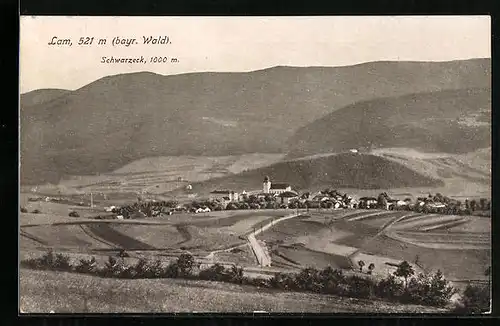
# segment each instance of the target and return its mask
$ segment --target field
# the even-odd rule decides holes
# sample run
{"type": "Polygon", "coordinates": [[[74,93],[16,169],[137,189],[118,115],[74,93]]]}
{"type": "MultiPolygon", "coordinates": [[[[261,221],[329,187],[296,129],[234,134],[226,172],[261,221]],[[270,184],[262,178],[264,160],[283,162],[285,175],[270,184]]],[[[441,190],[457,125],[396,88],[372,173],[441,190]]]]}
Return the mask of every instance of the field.
{"type": "Polygon", "coordinates": [[[283,292],[275,290],[259,289],[255,287],[205,281],[197,281],[174,279],[150,280],[132,280],[104,279],[90,276],[56,272],[37,271],[20,269],[20,309],[27,312],[38,313],[47,313],[52,310],[57,313],[123,313],[186,312],[241,312],[264,311],[268,312],[351,313],[371,313],[375,312],[406,313],[439,312],[439,309],[413,305],[396,305],[383,301],[363,300],[325,295],[283,292]]]}
{"type": "Polygon", "coordinates": [[[395,270],[394,265],[404,260],[413,264],[417,272],[432,272],[439,269],[451,280],[470,280],[487,279],[483,272],[490,265],[491,245],[489,218],[456,216],[426,215],[403,211],[367,211],[312,212],[310,218],[294,219],[278,225],[257,236],[266,242],[271,249],[274,266],[300,268],[308,266],[322,268],[328,265],[340,268],[347,268],[350,260],[351,266],[357,267],[358,260],[363,260],[367,265],[373,262],[376,267],[373,274],[383,276],[395,270]]]}
{"type": "MultiPolygon", "coordinates": [[[[229,249],[246,244],[246,240],[242,237],[274,219],[287,214],[285,210],[259,211],[226,211],[201,214],[176,214],[162,218],[154,218],[139,220],[99,220],[88,218],[92,215],[102,214],[102,209],[96,208],[85,212],[87,217],[76,218],[67,216],[67,212],[73,210],[73,206],[48,202],[27,202],[24,195],[24,203],[30,210],[36,207],[42,214],[20,213],[20,250],[25,251],[52,249],[69,253],[81,253],[103,255],[114,253],[121,249],[127,250],[132,257],[147,256],[175,257],[184,252],[188,252],[201,260],[213,252],[229,249]]],[[[242,247],[237,250],[217,253],[214,257],[215,261],[241,263],[252,266],[256,264],[253,252],[247,248],[242,247]]]]}
{"type": "Polygon", "coordinates": [[[66,176],[56,185],[43,185],[29,188],[39,193],[53,195],[88,195],[91,191],[98,195],[107,194],[108,200],[113,198],[120,194],[135,194],[139,193],[160,196],[178,189],[183,189],[189,184],[227,175],[236,174],[248,169],[254,169],[280,161],[284,155],[280,154],[264,154],[256,153],[239,155],[215,157],[199,156],[151,157],[134,161],[112,172],[98,175],[74,176],[66,176]]]}
{"type": "MultiPolygon", "coordinates": [[[[408,148],[385,148],[372,151],[372,153],[403,165],[426,176],[444,181],[444,186],[433,190],[433,192],[440,192],[460,200],[467,198],[471,199],[482,197],[491,198],[491,148],[480,149],[474,152],[463,154],[433,153],[424,153],[408,148]]],[[[418,189],[414,189],[409,191],[414,193],[418,189]]]]}

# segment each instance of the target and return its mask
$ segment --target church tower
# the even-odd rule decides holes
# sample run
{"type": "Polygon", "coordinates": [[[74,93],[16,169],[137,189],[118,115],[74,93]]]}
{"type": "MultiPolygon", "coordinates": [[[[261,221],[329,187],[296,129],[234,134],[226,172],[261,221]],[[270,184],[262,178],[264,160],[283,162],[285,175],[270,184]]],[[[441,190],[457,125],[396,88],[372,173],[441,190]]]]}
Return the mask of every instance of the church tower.
{"type": "Polygon", "coordinates": [[[263,193],[270,193],[271,186],[271,182],[269,177],[267,175],[264,179],[263,184],[263,193]]]}

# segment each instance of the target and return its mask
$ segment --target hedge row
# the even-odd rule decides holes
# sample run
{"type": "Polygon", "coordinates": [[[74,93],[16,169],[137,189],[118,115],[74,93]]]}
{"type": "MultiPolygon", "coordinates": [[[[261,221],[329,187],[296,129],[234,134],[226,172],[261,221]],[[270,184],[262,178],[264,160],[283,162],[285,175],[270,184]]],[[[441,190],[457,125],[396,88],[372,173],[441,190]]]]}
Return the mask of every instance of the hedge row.
{"type": "MultiPolygon", "coordinates": [[[[396,302],[418,304],[442,307],[450,303],[451,296],[456,292],[444,278],[440,271],[430,275],[423,274],[402,280],[395,275],[388,275],[385,279],[378,280],[368,275],[345,274],[340,270],[333,269],[329,267],[323,270],[318,270],[311,268],[304,269],[299,273],[277,273],[270,279],[244,277],[243,268],[234,265],[228,269],[219,264],[215,264],[208,268],[200,270],[193,257],[188,254],[183,254],[175,261],[165,266],[160,260],[152,261],[141,259],[135,264],[127,265],[123,258],[108,257],[108,261],[102,267],[98,266],[95,258],[82,259],[72,266],[70,257],[50,251],[39,258],[34,258],[22,261],[23,266],[36,269],[44,269],[91,274],[105,277],[135,279],[146,278],[181,278],[217,281],[271,288],[289,291],[303,291],[359,298],[378,298],[396,302]]],[[[464,299],[454,311],[464,313],[475,313],[487,311],[489,307],[489,293],[469,286],[463,294],[464,299]]]]}

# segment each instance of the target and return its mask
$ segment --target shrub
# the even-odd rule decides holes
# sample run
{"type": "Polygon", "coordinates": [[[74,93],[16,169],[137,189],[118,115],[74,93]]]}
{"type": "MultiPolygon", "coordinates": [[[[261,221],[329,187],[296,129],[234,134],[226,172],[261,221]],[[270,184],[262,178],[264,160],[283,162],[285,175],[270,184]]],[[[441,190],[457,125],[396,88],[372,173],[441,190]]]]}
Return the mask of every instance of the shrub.
{"type": "Polygon", "coordinates": [[[228,280],[228,279],[225,272],[225,268],[221,265],[217,263],[208,268],[203,270],[199,273],[199,277],[205,280],[218,281],[223,281],[228,280]]]}
{"type": "Polygon", "coordinates": [[[323,285],[323,289],[322,289],[324,293],[334,294],[338,294],[343,293],[348,290],[346,289],[348,288],[342,289],[341,285],[344,284],[345,286],[345,278],[341,270],[334,270],[329,266],[319,273],[320,280],[323,285]]]}
{"type": "Polygon", "coordinates": [[[292,290],[296,289],[296,286],[295,279],[294,275],[282,273],[276,273],[269,281],[269,285],[274,288],[285,290],[292,290]]]}
{"type": "Polygon", "coordinates": [[[451,297],[455,292],[455,291],[444,278],[442,273],[438,270],[435,274],[431,275],[419,274],[416,278],[414,277],[410,279],[401,297],[401,301],[410,303],[430,305],[433,306],[444,306],[449,303],[451,297]]]}
{"type": "Polygon", "coordinates": [[[375,268],[375,267],[374,263],[370,263],[370,265],[368,267],[368,272],[366,272],[370,275],[371,275],[373,271],[375,268]]]}
{"type": "Polygon", "coordinates": [[[490,290],[489,286],[485,285],[481,286],[473,285],[468,285],[464,291],[461,299],[455,310],[456,313],[467,314],[479,314],[487,312],[490,310],[490,290]]]}
{"type": "Polygon", "coordinates": [[[177,262],[171,262],[166,268],[164,272],[164,277],[169,278],[176,278],[180,276],[179,269],[177,262]]]}
{"type": "Polygon", "coordinates": [[[39,214],[42,212],[40,210],[36,209],[31,212],[34,214],[39,214]]]}
{"type": "Polygon", "coordinates": [[[38,259],[41,266],[51,268],[55,265],[55,256],[52,250],[49,250],[48,252],[44,254],[41,258],[38,259]]]}
{"type": "Polygon", "coordinates": [[[20,210],[21,213],[28,213],[28,211],[25,207],[21,207],[20,210]]]}
{"type": "Polygon", "coordinates": [[[297,284],[298,289],[303,290],[317,292],[321,292],[323,287],[320,276],[319,271],[313,268],[304,268],[300,273],[296,275],[295,280],[296,286],[297,284]]]}
{"type": "Polygon", "coordinates": [[[51,267],[56,270],[65,271],[70,271],[72,268],[70,261],[70,257],[59,253],[55,255],[55,259],[53,260],[53,264],[51,267]]]}
{"type": "Polygon", "coordinates": [[[97,268],[97,264],[94,256],[90,259],[80,259],[80,260],[78,264],[75,268],[76,271],[80,273],[92,273],[96,272],[97,268]]]}
{"type": "Polygon", "coordinates": [[[233,264],[231,268],[227,271],[226,272],[227,277],[230,282],[238,284],[242,284],[243,283],[244,275],[244,271],[242,267],[239,267],[233,264]]]}
{"type": "Polygon", "coordinates": [[[373,296],[375,292],[375,286],[374,282],[370,279],[361,276],[355,275],[351,275],[344,280],[348,286],[348,293],[343,293],[352,297],[361,298],[369,298],[373,296]]]}
{"type": "Polygon", "coordinates": [[[270,281],[266,279],[262,278],[252,278],[244,277],[242,283],[245,284],[252,285],[260,288],[261,287],[266,287],[264,288],[270,287],[270,281]]]}
{"type": "Polygon", "coordinates": [[[411,278],[408,283],[403,292],[400,296],[400,301],[408,303],[424,303],[428,299],[427,297],[430,291],[430,279],[428,275],[420,274],[415,278],[411,278]]]}
{"type": "Polygon", "coordinates": [[[124,264],[123,259],[117,259],[114,257],[110,256],[109,255],[108,260],[105,264],[103,271],[102,269],[103,276],[110,277],[120,277],[125,268],[124,264]]]}
{"type": "Polygon", "coordinates": [[[191,275],[192,270],[195,264],[194,258],[192,255],[188,254],[181,254],[179,258],[177,260],[177,265],[179,270],[180,276],[187,276],[191,275]]]}
{"type": "Polygon", "coordinates": [[[393,275],[388,275],[386,278],[379,281],[375,288],[375,293],[378,297],[387,299],[391,300],[395,300],[401,297],[404,291],[403,284],[393,275]]]}
{"type": "Polygon", "coordinates": [[[79,217],[81,216],[77,213],[79,212],[73,211],[71,211],[69,214],[70,217],[79,217]]]}

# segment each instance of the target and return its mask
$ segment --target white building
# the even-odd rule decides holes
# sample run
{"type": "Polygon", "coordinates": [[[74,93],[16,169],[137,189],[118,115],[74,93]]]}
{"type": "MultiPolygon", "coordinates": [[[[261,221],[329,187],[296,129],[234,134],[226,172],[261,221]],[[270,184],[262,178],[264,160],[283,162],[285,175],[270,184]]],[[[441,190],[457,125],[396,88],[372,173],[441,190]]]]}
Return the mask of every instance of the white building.
{"type": "Polygon", "coordinates": [[[239,197],[238,193],[233,191],[227,190],[215,190],[210,193],[210,199],[212,200],[227,201],[232,202],[239,201],[239,197]]]}
{"type": "Polygon", "coordinates": [[[288,191],[281,193],[278,195],[278,199],[279,197],[281,201],[281,204],[285,204],[287,205],[293,200],[298,199],[298,195],[296,192],[292,191],[288,191]]]}

